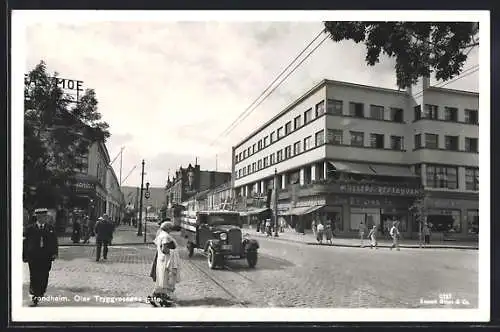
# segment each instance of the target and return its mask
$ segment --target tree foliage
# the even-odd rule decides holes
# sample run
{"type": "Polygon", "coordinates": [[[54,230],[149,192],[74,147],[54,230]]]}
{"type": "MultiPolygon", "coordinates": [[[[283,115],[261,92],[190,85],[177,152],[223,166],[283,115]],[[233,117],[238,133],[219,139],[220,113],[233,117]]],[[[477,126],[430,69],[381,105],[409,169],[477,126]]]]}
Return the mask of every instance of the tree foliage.
{"type": "Polygon", "coordinates": [[[97,101],[93,90],[87,90],[77,105],[72,106],[67,97],[57,84],[57,73],[49,77],[45,63],[42,60],[34,69],[29,72],[25,81],[24,130],[24,202],[29,211],[37,206],[52,207],[63,203],[62,198],[71,196],[71,185],[74,181],[75,172],[83,168],[85,164],[85,157],[92,142],[98,140],[104,140],[110,136],[107,123],[100,121],[101,116],[97,110],[97,101]]]}
{"type": "Polygon", "coordinates": [[[380,53],[395,58],[395,66],[397,85],[402,89],[416,83],[420,76],[429,76],[433,71],[437,80],[448,80],[460,74],[467,59],[468,53],[474,47],[479,45],[478,34],[480,24],[471,22],[338,22],[324,21],[325,31],[329,33],[333,41],[351,40],[357,43],[363,42],[366,46],[367,50],[365,59],[368,65],[373,66],[380,61],[380,53]]]}

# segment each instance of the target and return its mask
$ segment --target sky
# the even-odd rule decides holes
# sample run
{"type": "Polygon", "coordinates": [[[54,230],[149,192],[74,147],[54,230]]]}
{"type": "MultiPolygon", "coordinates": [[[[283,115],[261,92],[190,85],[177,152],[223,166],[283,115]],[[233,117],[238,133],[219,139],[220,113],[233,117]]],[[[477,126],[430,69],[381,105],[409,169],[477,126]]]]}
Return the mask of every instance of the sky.
{"type": "MultiPolygon", "coordinates": [[[[29,24],[26,28],[26,70],[31,70],[41,60],[45,61],[50,72],[57,71],[61,77],[84,81],[84,88],[95,89],[103,120],[109,123],[111,136],[106,144],[111,158],[115,157],[123,146],[122,179],[136,166],[123,185],[140,186],[140,162],[145,159],[145,182],[150,182],[152,187],[164,187],[169,173],[171,177],[175,170],[197,160],[203,170],[214,170],[231,171],[231,147],[304,93],[324,78],[396,89],[396,80],[393,60],[382,56],[380,63],[373,67],[365,65],[365,46],[348,41],[337,43],[327,40],[263,103],[229,134],[221,136],[224,131],[261,93],[290,62],[323,28],[322,22],[239,22],[213,21],[182,22],[140,21],[96,21],[88,22],[76,20],[72,23],[55,21],[29,24]]],[[[478,72],[446,86],[455,89],[478,92],[478,72]]],[[[478,64],[478,47],[470,52],[465,69],[478,64]]],[[[118,159],[113,166],[118,177],[120,172],[118,159]]]]}

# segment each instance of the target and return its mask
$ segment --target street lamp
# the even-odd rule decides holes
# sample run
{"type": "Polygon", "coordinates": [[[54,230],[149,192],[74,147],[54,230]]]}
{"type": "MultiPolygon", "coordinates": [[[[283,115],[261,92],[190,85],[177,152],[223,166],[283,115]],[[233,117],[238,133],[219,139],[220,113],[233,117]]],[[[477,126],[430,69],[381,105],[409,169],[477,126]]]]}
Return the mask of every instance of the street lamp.
{"type": "Polygon", "coordinates": [[[274,237],[279,237],[278,217],[278,213],[277,209],[278,205],[278,193],[277,180],[278,178],[277,173],[277,169],[275,168],[273,185],[274,189],[274,193],[275,197],[274,201],[273,212],[274,219],[275,231],[274,237]]]}
{"type": "MultiPolygon", "coordinates": [[[[146,231],[147,219],[148,209],[149,207],[150,206],[146,207],[144,223],[144,243],[148,242],[147,241],[147,235],[146,237],[147,232],[146,231]]],[[[149,199],[150,195],[149,190],[150,183],[148,181],[146,184],[146,189],[145,198],[148,199],[149,199]]]]}

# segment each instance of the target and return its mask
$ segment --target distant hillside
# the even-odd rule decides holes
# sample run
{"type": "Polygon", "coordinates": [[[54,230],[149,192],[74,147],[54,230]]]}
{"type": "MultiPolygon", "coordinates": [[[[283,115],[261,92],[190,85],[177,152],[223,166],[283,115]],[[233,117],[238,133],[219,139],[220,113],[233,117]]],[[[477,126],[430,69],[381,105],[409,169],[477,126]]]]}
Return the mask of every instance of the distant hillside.
{"type": "MultiPolygon", "coordinates": [[[[143,206],[150,205],[158,209],[162,206],[165,201],[165,192],[164,188],[149,187],[150,194],[151,194],[149,199],[147,201],[143,196],[143,206]]],[[[137,187],[122,186],[121,188],[125,198],[125,205],[130,203],[133,205],[136,203],[137,187]]]]}

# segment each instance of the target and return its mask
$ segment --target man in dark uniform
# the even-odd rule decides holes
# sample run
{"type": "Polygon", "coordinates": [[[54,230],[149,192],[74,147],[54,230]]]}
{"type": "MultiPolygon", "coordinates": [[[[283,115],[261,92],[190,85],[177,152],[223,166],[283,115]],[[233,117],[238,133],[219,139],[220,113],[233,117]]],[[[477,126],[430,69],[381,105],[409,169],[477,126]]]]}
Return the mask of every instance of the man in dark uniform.
{"type": "Polygon", "coordinates": [[[52,265],[52,261],[58,256],[58,243],[56,233],[54,227],[47,223],[48,216],[44,215],[38,217],[35,223],[28,225],[24,233],[23,260],[28,263],[30,274],[30,291],[34,307],[38,304],[39,300],[45,293],[47,288],[49,275],[52,265]]]}
{"type": "Polygon", "coordinates": [[[100,217],[97,222],[95,226],[96,240],[96,261],[99,261],[101,256],[101,250],[103,246],[103,260],[107,260],[108,249],[108,245],[110,244],[112,238],[113,232],[113,225],[105,214],[104,217],[100,217]]]}

